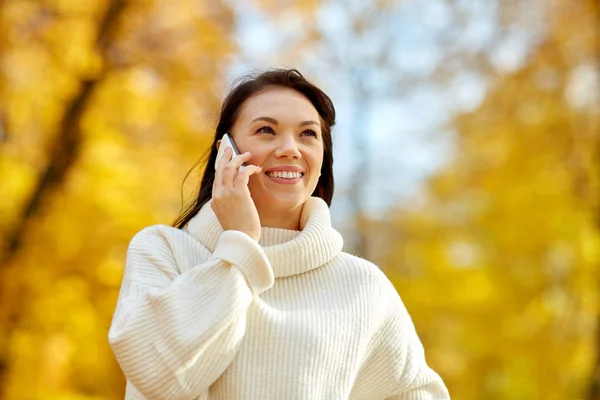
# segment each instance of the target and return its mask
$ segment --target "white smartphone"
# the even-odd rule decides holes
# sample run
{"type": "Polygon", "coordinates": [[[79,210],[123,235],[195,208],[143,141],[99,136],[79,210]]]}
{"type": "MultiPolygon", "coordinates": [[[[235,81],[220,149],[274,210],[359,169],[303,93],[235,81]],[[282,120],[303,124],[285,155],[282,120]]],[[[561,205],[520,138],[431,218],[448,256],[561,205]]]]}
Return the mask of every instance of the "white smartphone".
{"type": "MultiPolygon", "coordinates": [[[[232,158],[240,154],[232,139],[228,133],[223,135],[220,143],[215,162],[215,170],[217,169],[221,159],[223,156],[225,151],[228,147],[232,149],[232,158]]],[[[241,165],[239,171],[243,170],[245,166],[241,165]]]]}

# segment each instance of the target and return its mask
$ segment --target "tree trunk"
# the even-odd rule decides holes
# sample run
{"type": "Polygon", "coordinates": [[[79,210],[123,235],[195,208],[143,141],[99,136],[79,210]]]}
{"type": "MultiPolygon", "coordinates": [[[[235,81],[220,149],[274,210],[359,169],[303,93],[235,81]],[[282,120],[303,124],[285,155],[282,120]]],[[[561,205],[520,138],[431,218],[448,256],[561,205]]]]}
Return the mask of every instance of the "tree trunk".
{"type": "MultiPolygon", "coordinates": [[[[64,181],[70,168],[77,159],[81,141],[80,124],[81,119],[90,102],[94,90],[105,76],[105,70],[99,76],[80,82],[79,89],[65,107],[65,111],[60,126],[60,131],[52,147],[49,161],[30,197],[16,225],[7,236],[5,243],[6,247],[0,256],[0,268],[6,267],[10,262],[20,247],[24,234],[29,223],[40,211],[64,181]]],[[[105,55],[110,43],[110,38],[115,29],[118,18],[124,7],[124,2],[120,0],[115,0],[110,3],[100,25],[97,41],[98,50],[101,56],[105,55]]]]}
{"type": "MultiPolygon", "coordinates": [[[[21,247],[24,235],[41,212],[49,203],[54,194],[59,190],[65,181],[69,171],[76,161],[80,150],[81,140],[80,122],[86,110],[89,106],[95,90],[106,74],[106,62],[103,71],[97,76],[92,79],[82,80],[79,84],[79,88],[65,106],[65,111],[59,126],[59,132],[50,150],[49,160],[28,200],[15,226],[3,240],[4,246],[0,255],[0,274],[6,276],[11,263],[21,247]]],[[[26,301],[21,297],[19,302],[3,299],[7,309],[0,318],[0,399],[5,386],[10,362],[8,358],[9,340],[13,331],[19,323],[22,308],[26,301]]],[[[124,0],[113,0],[109,4],[104,15],[100,21],[96,43],[98,51],[103,61],[106,61],[106,54],[111,43],[121,14],[126,5],[124,0]]],[[[8,282],[8,279],[0,279],[3,287],[1,295],[5,294],[6,285],[13,287],[18,286],[18,282],[8,282]]]]}

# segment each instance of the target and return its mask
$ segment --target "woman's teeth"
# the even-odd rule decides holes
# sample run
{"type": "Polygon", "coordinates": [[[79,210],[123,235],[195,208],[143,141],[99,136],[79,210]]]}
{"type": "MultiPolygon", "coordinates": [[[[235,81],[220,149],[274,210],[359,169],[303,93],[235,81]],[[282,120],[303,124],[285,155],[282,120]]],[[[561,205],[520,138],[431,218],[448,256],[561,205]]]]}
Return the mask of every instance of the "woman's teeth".
{"type": "Polygon", "coordinates": [[[304,174],[299,172],[283,171],[277,171],[275,172],[269,172],[268,171],[267,176],[275,178],[292,179],[301,178],[304,174]]]}

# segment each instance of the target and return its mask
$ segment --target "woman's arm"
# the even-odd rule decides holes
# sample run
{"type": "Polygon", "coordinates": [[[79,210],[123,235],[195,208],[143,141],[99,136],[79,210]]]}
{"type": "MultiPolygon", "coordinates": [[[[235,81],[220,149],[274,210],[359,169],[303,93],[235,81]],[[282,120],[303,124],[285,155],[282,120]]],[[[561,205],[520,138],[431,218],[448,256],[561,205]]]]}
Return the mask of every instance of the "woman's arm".
{"type": "Polygon", "coordinates": [[[274,280],[269,262],[258,243],[240,231],[226,231],[222,233],[212,259],[181,273],[177,264],[183,257],[192,257],[194,252],[201,251],[200,246],[191,236],[176,236],[165,227],[158,226],[145,229],[135,236],[129,247],[125,273],[117,306],[109,333],[109,341],[120,365],[129,381],[146,397],[152,399],[186,399],[195,398],[205,392],[230,364],[235,356],[245,332],[246,311],[254,296],[271,287],[274,280]]]}
{"type": "Polygon", "coordinates": [[[406,349],[406,359],[404,365],[404,373],[407,377],[399,379],[400,387],[395,394],[385,400],[450,400],[450,395],[440,376],[428,366],[425,360],[424,351],[422,346],[415,332],[413,337],[414,341],[408,341],[409,344],[406,349]]]}
{"type": "Polygon", "coordinates": [[[423,347],[408,312],[389,280],[382,290],[385,294],[381,309],[386,309],[385,313],[370,342],[356,380],[351,397],[359,399],[413,400],[446,400],[450,399],[449,393],[440,376],[427,365],[423,347]]]}

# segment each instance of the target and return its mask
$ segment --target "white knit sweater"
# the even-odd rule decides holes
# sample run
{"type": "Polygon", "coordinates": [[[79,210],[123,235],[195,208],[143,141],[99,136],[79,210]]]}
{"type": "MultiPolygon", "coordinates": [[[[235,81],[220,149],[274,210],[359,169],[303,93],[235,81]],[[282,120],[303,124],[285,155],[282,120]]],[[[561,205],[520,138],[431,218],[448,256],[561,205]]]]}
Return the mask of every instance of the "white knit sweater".
{"type": "Polygon", "coordinates": [[[375,265],[342,251],[342,238],[331,226],[329,208],[323,200],[313,197],[304,205],[303,218],[307,221],[302,232],[263,227],[259,244],[240,231],[223,231],[209,203],[181,230],[161,225],[149,227],[138,233],[130,243],[121,291],[109,334],[109,342],[127,378],[126,399],[336,400],[357,399],[450,399],[441,378],[427,366],[423,349],[410,317],[391,283],[375,265]]]}

